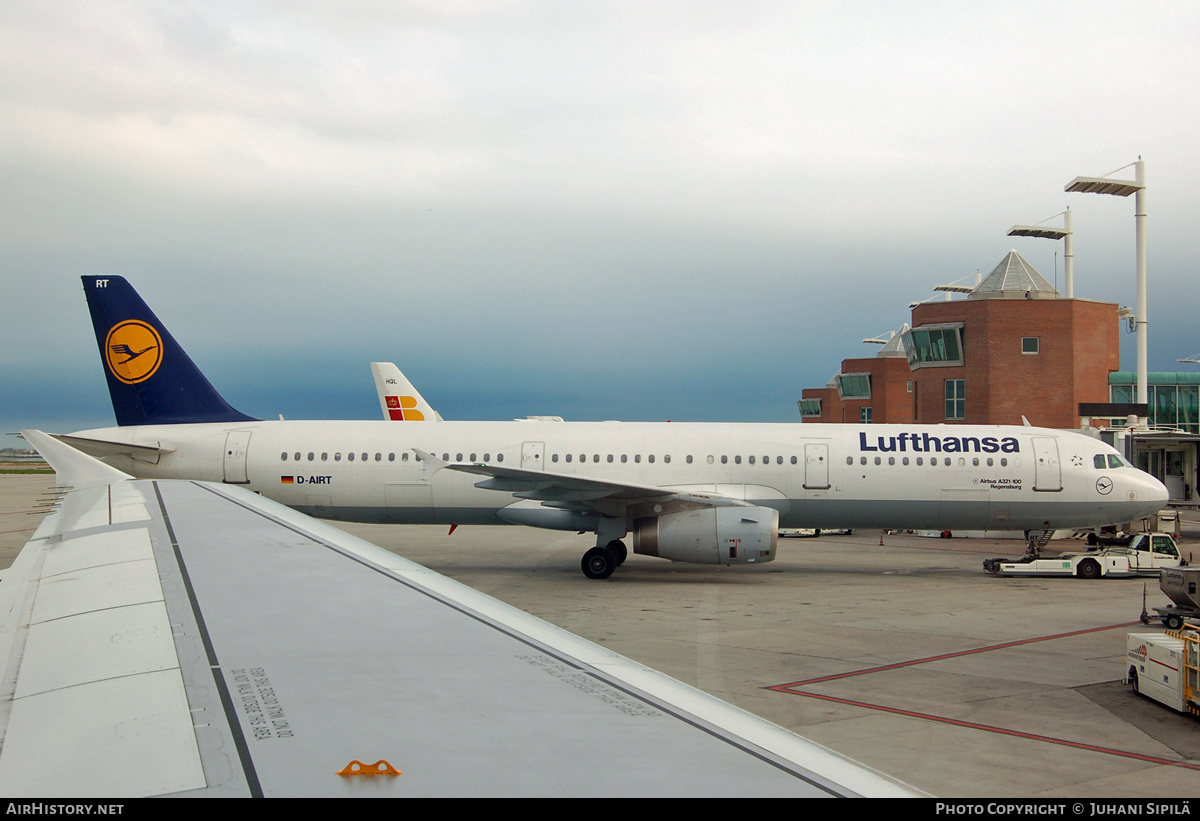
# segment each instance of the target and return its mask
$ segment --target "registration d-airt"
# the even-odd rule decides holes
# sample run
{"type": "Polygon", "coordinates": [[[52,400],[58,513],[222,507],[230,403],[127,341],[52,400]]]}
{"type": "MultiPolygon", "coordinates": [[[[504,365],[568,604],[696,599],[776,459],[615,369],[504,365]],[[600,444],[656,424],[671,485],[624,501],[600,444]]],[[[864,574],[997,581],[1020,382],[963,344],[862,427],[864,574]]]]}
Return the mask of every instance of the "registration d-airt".
{"type": "Polygon", "coordinates": [[[606,578],[627,558],[626,535],[636,553],[678,561],[717,564],[769,562],[775,555],[779,527],[1038,530],[1100,526],[1147,517],[1167,503],[1165,485],[1127,463],[1112,447],[1077,433],[1015,426],[926,426],[520,421],[496,422],[260,421],[239,412],[226,403],[131,286],[121,277],[82,277],[119,427],[76,432],[64,440],[138,477],[187,478],[240,484],[310,515],[347,521],[440,524],[511,524],[596,533],[595,545],[582,556],[581,569],[591,578],[606,578]],[[140,329],[136,339],[112,343],[112,330],[133,323],[140,329]]]}

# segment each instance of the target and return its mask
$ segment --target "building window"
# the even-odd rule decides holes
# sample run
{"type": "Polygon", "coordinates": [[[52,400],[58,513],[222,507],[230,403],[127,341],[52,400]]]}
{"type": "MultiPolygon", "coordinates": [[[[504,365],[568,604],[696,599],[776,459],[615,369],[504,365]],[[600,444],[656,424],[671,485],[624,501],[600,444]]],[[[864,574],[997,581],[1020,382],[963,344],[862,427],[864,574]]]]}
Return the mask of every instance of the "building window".
{"type": "Polygon", "coordinates": [[[951,379],[945,381],[945,417],[949,420],[958,420],[965,419],[965,379],[951,379]]]}
{"type": "Polygon", "coordinates": [[[821,417],[821,399],[803,399],[799,400],[799,405],[802,418],[817,417],[821,417]]]}
{"type": "Polygon", "coordinates": [[[868,424],[872,423],[873,413],[871,407],[862,407],[860,410],[860,424],[868,424]]]}
{"type": "Polygon", "coordinates": [[[1022,337],[1022,354],[1027,355],[1036,355],[1040,353],[1040,337],[1022,337]]]}
{"type": "Polygon", "coordinates": [[[910,367],[915,368],[925,365],[959,365],[963,364],[962,325],[956,325],[945,327],[923,327],[906,331],[901,338],[910,367]]]}
{"type": "Polygon", "coordinates": [[[839,374],[836,378],[839,392],[841,399],[871,399],[871,375],[867,373],[850,373],[848,374],[839,374]]]}
{"type": "Polygon", "coordinates": [[[907,380],[907,392],[912,394],[913,390],[913,381],[909,380],[908,382],[907,380]]]}

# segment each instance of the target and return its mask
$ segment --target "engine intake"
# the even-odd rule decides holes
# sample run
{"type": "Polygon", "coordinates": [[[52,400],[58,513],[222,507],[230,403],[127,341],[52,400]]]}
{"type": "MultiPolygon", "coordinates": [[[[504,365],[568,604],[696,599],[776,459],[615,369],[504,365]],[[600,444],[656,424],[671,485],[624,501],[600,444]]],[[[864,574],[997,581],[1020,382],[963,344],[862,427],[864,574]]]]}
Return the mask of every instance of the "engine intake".
{"type": "Polygon", "coordinates": [[[773,561],[778,539],[778,513],[774,508],[726,506],[685,511],[656,517],[636,519],[633,531],[633,549],[636,554],[655,556],[675,561],[712,564],[729,564],[773,561]]]}

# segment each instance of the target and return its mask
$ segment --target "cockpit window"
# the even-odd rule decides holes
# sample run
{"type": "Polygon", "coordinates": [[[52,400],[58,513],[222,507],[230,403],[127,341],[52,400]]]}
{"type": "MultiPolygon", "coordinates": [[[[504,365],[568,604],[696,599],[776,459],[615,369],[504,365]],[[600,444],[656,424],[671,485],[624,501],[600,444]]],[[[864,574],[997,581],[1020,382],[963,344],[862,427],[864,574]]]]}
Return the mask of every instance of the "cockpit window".
{"type": "Polygon", "coordinates": [[[1105,454],[1095,454],[1093,460],[1094,468],[1099,469],[1105,469],[1106,465],[1105,458],[1105,454]]]}
{"type": "Polygon", "coordinates": [[[1118,456],[1114,454],[1108,454],[1108,464],[1109,468],[1118,468],[1124,466],[1125,462],[1118,456]]]}

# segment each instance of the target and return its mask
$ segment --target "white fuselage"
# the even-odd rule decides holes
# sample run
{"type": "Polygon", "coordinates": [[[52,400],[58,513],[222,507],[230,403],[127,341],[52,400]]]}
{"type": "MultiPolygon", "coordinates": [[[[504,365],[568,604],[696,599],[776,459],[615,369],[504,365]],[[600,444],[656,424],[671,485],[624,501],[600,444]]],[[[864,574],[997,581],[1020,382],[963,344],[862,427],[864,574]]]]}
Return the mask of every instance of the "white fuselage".
{"type": "Polygon", "coordinates": [[[112,465],[142,478],[186,478],[237,483],[314,516],[364,522],[494,524],[514,522],[580,530],[579,521],[510,492],[476,487],[481,477],[443,469],[416,458],[415,448],[450,463],[485,464],[604,481],[717,494],[778,510],[780,527],[813,527],[1025,530],[1097,526],[1138,519],[1156,512],[1168,500],[1164,485],[1120,460],[1113,449],[1082,434],[1029,427],[587,422],[488,422],[390,423],[379,421],[262,421],[113,428],[78,432],[73,436],[162,448],[157,464],[126,456],[106,457],[112,465]]]}

